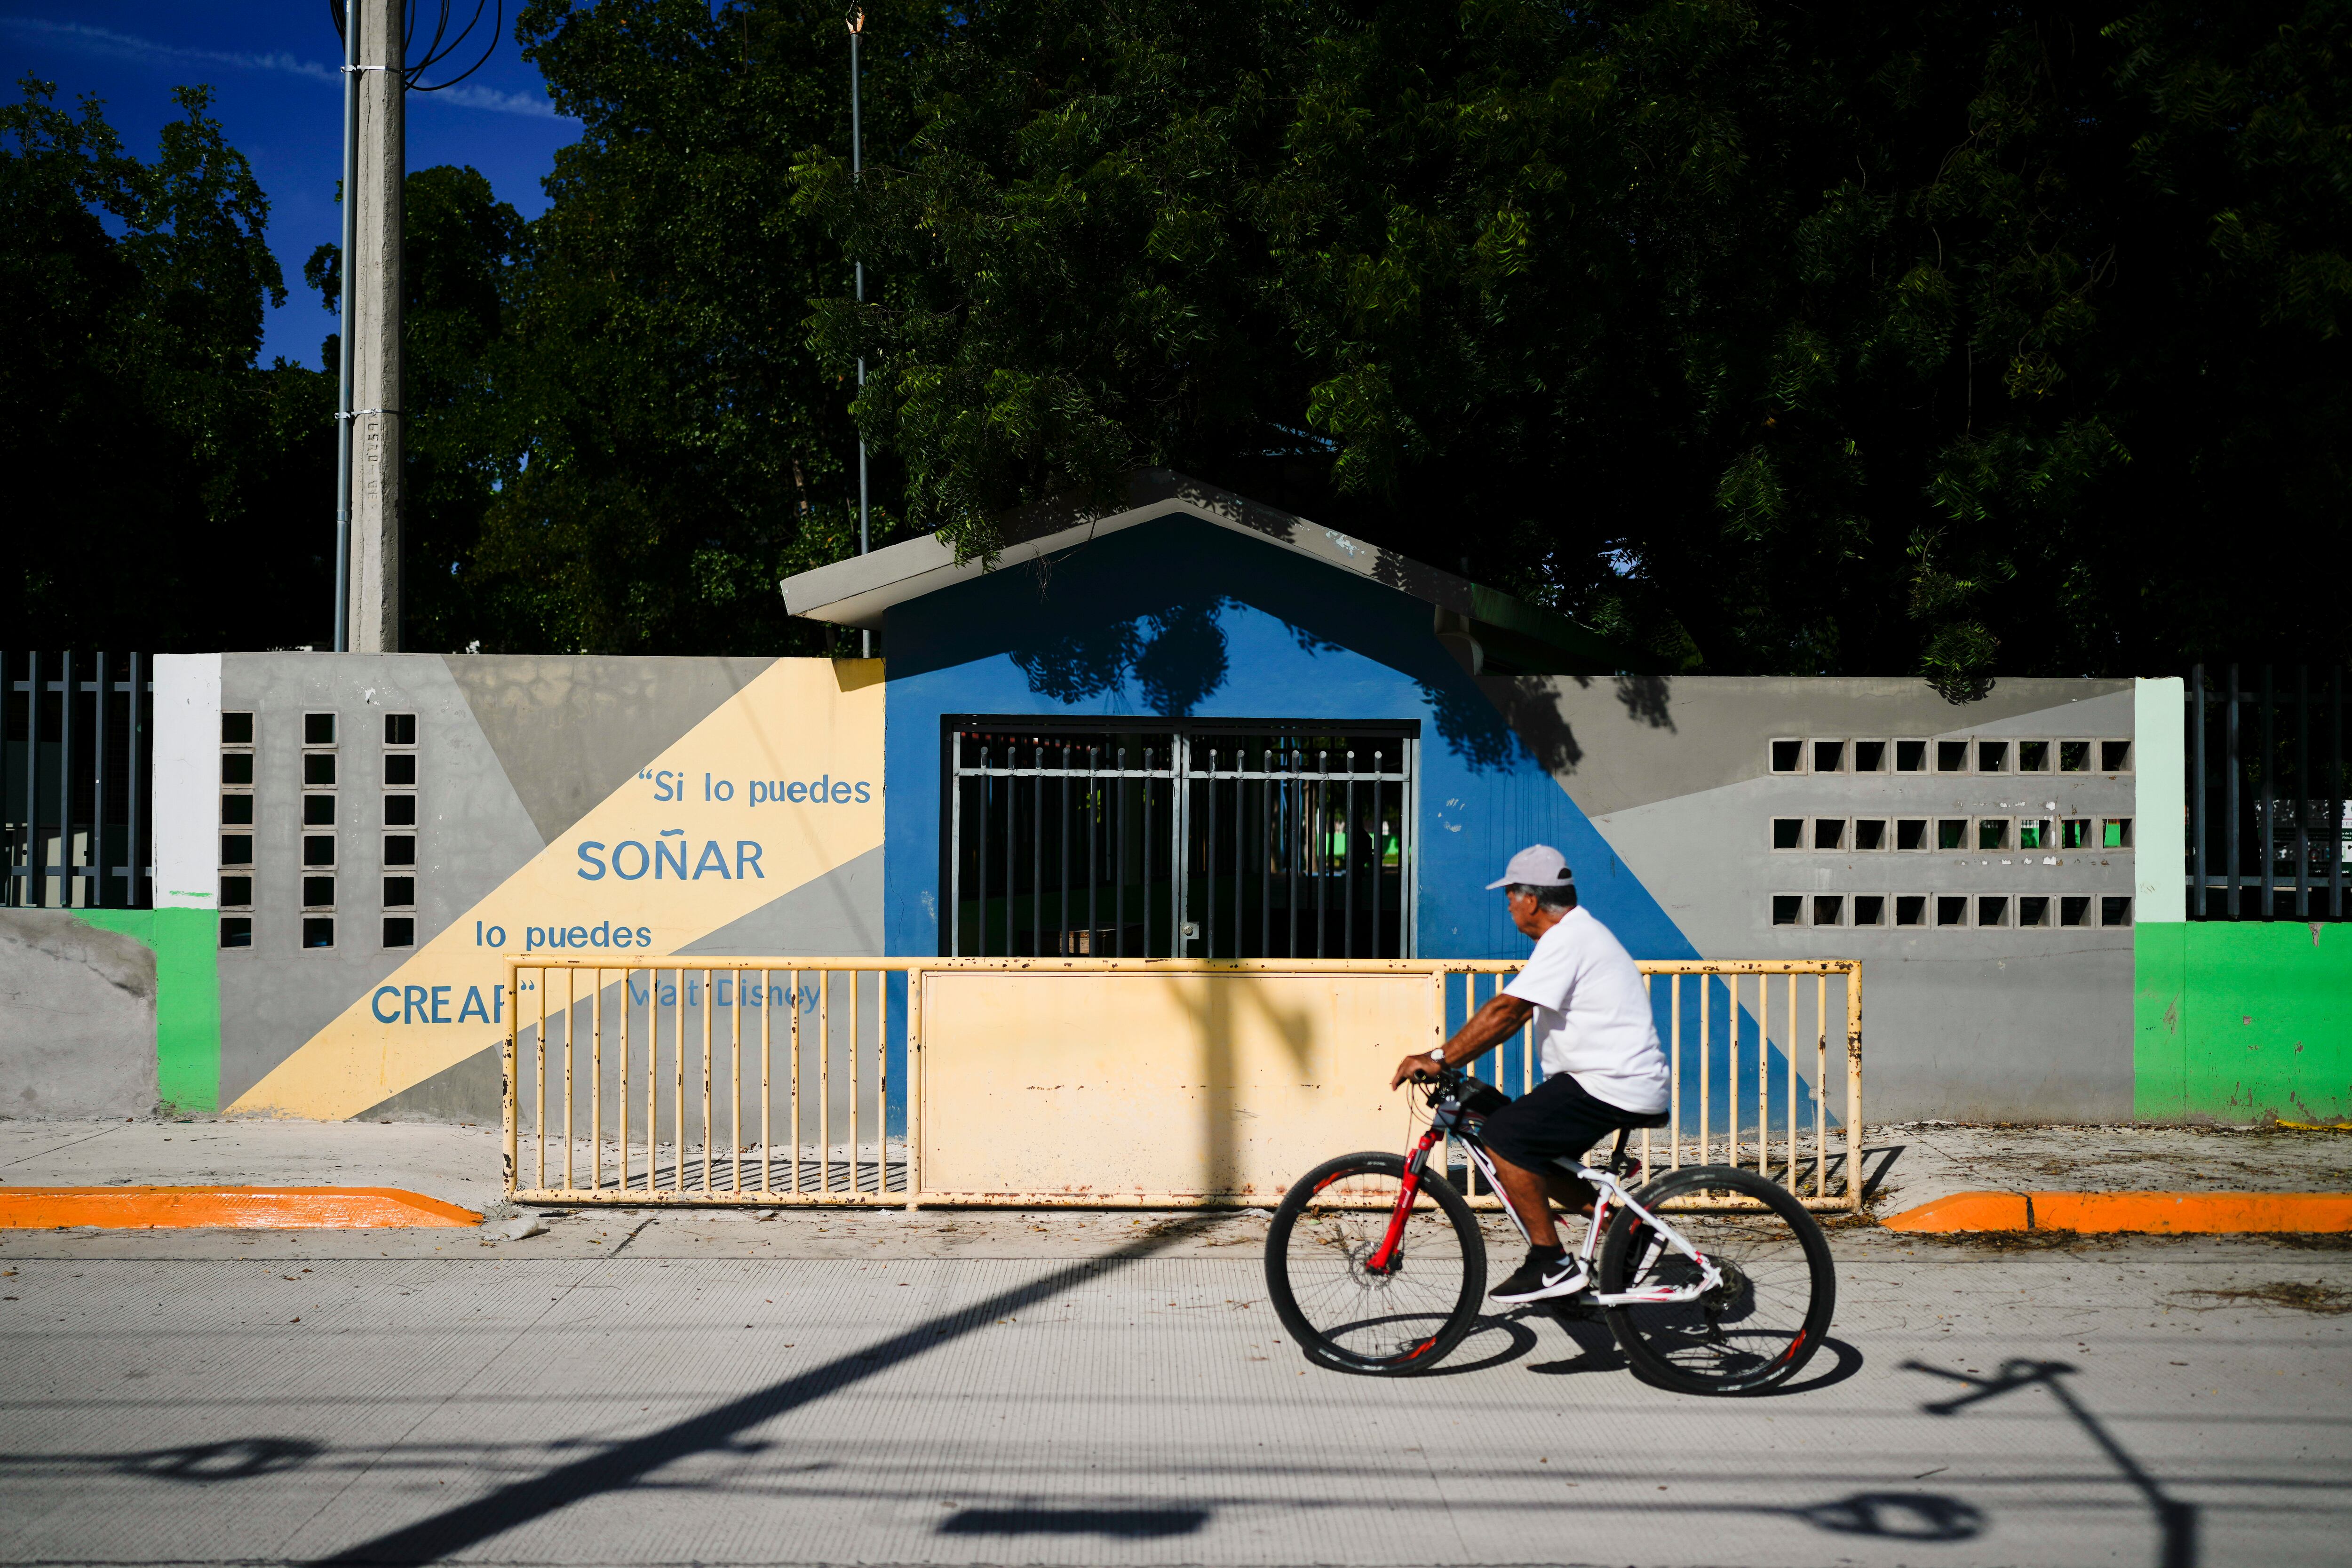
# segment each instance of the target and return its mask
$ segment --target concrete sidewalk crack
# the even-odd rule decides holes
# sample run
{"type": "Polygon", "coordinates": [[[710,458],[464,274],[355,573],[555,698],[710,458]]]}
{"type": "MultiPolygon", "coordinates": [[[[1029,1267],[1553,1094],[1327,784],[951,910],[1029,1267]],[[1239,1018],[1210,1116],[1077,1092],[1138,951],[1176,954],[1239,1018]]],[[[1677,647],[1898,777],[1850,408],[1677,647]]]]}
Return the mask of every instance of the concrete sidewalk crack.
{"type": "Polygon", "coordinates": [[[107,1126],[83,1137],[71,1140],[64,1143],[49,1146],[1,1163],[0,1168],[11,1168],[15,1165],[58,1152],[121,1131],[119,1126],[107,1126]]]}

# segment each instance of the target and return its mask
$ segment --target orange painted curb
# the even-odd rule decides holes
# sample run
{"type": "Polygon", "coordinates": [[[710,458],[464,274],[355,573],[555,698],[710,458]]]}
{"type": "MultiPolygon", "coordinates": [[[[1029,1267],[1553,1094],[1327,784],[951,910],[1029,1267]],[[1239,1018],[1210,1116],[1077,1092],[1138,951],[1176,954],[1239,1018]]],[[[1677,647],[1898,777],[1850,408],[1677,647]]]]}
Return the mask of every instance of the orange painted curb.
{"type": "Polygon", "coordinates": [[[1894,1215],[1884,1222],[1887,1229],[1915,1232],[1997,1231],[2039,1229],[2102,1233],[2195,1234],[2352,1232],[2352,1193],[2295,1193],[2038,1192],[2028,1194],[1975,1192],[1957,1194],[1894,1215]]]}
{"type": "Polygon", "coordinates": [[[98,1187],[0,1188],[0,1228],[100,1227],[105,1228],[183,1227],[323,1229],[478,1226],[482,1216],[454,1205],[401,1189],[342,1187],[205,1187],[107,1186],[98,1187]]]}
{"type": "Polygon", "coordinates": [[[2024,1195],[2014,1193],[1968,1192],[1953,1194],[1885,1219],[1884,1227],[1898,1231],[1937,1232],[1980,1231],[2020,1231],[2031,1228],[2031,1216],[2024,1195]]]}

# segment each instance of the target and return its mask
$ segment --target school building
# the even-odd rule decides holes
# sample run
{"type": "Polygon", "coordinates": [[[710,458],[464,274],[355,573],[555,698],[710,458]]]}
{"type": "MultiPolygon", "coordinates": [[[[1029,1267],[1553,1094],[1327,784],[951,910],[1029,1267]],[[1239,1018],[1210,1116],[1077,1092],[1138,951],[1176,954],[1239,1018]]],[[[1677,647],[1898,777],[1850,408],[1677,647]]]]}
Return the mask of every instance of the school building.
{"type": "Polygon", "coordinates": [[[12,874],[0,923],[0,1115],[226,1113],[497,1121],[513,958],[925,955],[1248,959],[1517,958],[1527,949],[1486,884],[1528,842],[1563,849],[1584,902],[1642,959],[1858,958],[1866,978],[1869,1121],[2337,1121],[2352,1110],[2352,969],[2341,924],[2340,783],[2267,807],[2258,868],[2189,855],[2204,798],[2199,707],[2179,677],[2006,680],[1957,706],[1916,679],[1677,678],[1632,675],[1602,638],[1540,607],[1171,473],[1150,472],[1110,516],[1031,515],[992,563],[919,538],[783,582],[791,612],[878,637],[877,659],[225,653],[96,663],[10,654],[5,783],[12,874]],[[2281,871],[2280,823],[2300,859],[2281,871]]]}

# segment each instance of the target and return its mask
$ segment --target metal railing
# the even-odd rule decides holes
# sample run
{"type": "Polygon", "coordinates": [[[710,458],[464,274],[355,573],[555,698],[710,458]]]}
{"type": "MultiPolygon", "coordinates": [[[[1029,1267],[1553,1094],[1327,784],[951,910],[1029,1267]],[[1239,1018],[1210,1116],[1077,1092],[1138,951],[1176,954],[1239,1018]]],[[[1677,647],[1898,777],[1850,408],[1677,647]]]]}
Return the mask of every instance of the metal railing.
{"type": "Polygon", "coordinates": [[[721,960],[635,965],[518,961],[510,975],[504,1128],[508,1189],[518,1195],[551,1201],[878,1203],[905,1202],[913,1185],[901,1092],[893,1104],[892,999],[906,996],[907,963],[867,959],[721,960]]]}
{"type": "Polygon", "coordinates": [[[2347,851],[2352,851],[2352,810],[2347,810],[2344,749],[2343,671],[2296,666],[2284,682],[2271,664],[2248,673],[2233,663],[2212,672],[2197,665],[2188,680],[2188,915],[2190,920],[2336,921],[2352,919],[2346,884],[2347,851]]]}
{"type": "MultiPolygon", "coordinates": [[[[923,1099],[922,979],[929,973],[969,970],[1190,974],[1282,970],[1427,975],[1431,1011],[1401,1033],[1442,1038],[1521,965],[1505,961],[1310,961],[661,958],[637,964],[528,959],[511,963],[504,1069],[504,1152],[507,1191],[520,1201],[562,1204],[845,1205],[915,1206],[926,1200],[919,1130],[924,1117],[957,1114],[923,1099]]],[[[1861,1207],[1861,964],[1854,960],[1645,962],[1673,1076],[1670,1124],[1638,1135],[1641,1156],[1654,1172],[1705,1163],[1746,1164],[1783,1182],[1811,1208],[1861,1207]],[[1843,1117],[1830,1125],[1831,1024],[1842,1010],[1843,1117]],[[1811,1043],[1811,1086],[1800,1068],[1811,1043]]],[[[1540,1079],[1529,1028],[1481,1059],[1480,1076],[1517,1095],[1540,1079]]],[[[1097,1194],[1038,1192],[1003,1194],[1003,1206],[1095,1206],[1123,1201],[1097,1194]]],[[[1264,1201],[1173,1194],[1173,1205],[1264,1201]]],[[[1302,1152],[1301,1169],[1333,1152],[1302,1152]]]]}
{"type": "MultiPolygon", "coordinates": [[[[1668,1126],[1638,1131],[1629,1142],[1652,1175],[1706,1163],[1745,1166],[1783,1184],[1810,1208],[1859,1211],[1862,1205],[1862,968],[1859,960],[1642,961],[1671,1073],[1668,1126]],[[1835,1127],[1828,1120],[1832,1087],[1842,1077],[1843,1110],[1835,1127]],[[1842,1039],[1842,1053],[1832,1058],[1832,1030],[1842,1039]],[[1809,1057],[1812,1073],[1809,1085],[1800,1067],[1809,1057]]],[[[1515,1098],[1540,1081],[1530,1025],[1513,1041],[1487,1053],[1472,1070],[1515,1098]]],[[[1448,996],[1449,1031],[1522,967],[1518,962],[1456,961],[1443,967],[1465,977],[1460,1000],[1448,996]]],[[[1448,1149],[1473,1205],[1500,1206],[1462,1155],[1448,1149]]]]}
{"type": "Polygon", "coordinates": [[[152,658],[142,654],[0,652],[0,705],[5,705],[0,744],[0,906],[147,908],[152,902],[152,658]]]}

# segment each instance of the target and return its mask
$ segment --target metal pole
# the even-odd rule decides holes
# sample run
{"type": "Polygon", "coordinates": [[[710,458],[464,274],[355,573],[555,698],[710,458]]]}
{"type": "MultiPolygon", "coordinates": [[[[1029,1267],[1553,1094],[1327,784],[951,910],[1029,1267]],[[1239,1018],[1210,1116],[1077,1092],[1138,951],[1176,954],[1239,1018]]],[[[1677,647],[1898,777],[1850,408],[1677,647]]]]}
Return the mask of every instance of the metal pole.
{"type": "Polygon", "coordinates": [[[339,284],[339,397],[337,412],[337,461],[334,630],[333,650],[349,651],[354,353],[352,324],[352,280],[356,245],[359,44],[359,0],[345,0],[343,81],[344,118],[341,187],[341,262],[339,284]]]}
{"type": "MultiPolygon", "coordinates": [[[[860,89],[860,44],[864,17],[861,9],[849,24],[851,49],[852,136],[853,183],[862,187],[862,122],[860,89]]],[[[858,441],[859,537],[858,552],[861,556],[870,551],[868,454],[861,429],[858,441]]],[[[861,306],[864,299],[862,258],[855,262],[855,299],[861,306]]],[[[872,637],[870,630],[861,630],[861,657],[872,658],[872,637]]],[[[862,353],[857,360],[856,377],[860,396],[866,383],[866,363],[862,353]]]]}
{"type": "Polygon", "coordinates": [[[1061,747],[1058,776],[1059,791],[1059,895],[1057,908],[1058,945],[1061,955],[1067,956],[1072,951],[1069,922],[1069,847],[1070,805],[1068,791],[1070,775],[1070,745],[1066,742],[1061,747]]]}
{"type": "Polygon", "coordinates": [[[2330,850],[2330,917],[2338,920],[2345,918],[2344,898],[2343,835],[2344,773],[2342,689],[2343,670],[2340,666],[2331,669],[2329,679],[2332,760],[2328,837],[2330,850]]]}
{"type": "Polygon", "coordinates": [[[961,832],[964,791],[961,745],[962,733],[960,727],[952,731],[950,789],[950,880],[948,905],[948,937],[950,956],[961,955],[961,832]]]}
{"type": "Polygon", "coordinates": [[[1117,836],[1112,855],[1115,895],[1114,903],[1114,920],[1117,930],[1115,943],[1118,957],[1127,956],[1125,943],[1124,902],[1128,837],[1126,820],[1127,749],[1121,746],[1117,752],[1117,791],[1113,822],[1117,836]]]}
{"type": "Polygon", "coordinates": [[[1099,747],[1090,745],[1088,753],[1087,793],[1087,798],[1089,819],[1087,832],[1087,850],[1088,934],[1087,957],[1100,957],[1099,927],[1097,902],[1102,824],[1102,815],[1097,777],[1099,747]]]}
{"type": "Polygon", "coordinates": [[[983,740],[978,791],[980,808],[979,831],[977,837],[976,898],[977,912],[975,940],[975,953],[985,956],[990,902],[988,843],[991,828],[991,800],[992,783],[990,772],[991,749],[983,740]]]}
{"type": "Polygon", "coordinates": [[[92,720],[93,793],[89,858],[95,878],[88,902],[92,907],[107,906],[108,858],[105,847],[108,732],[107,715],[110,694],[106,654],[95,654],[95,693],[92,720]]]}
{"type": "Polygon", "coordinates": [[[2191,792],[2190,868],[2191,900],[2189,910],[2190,919],[2205,919],[2210,913],[2209,879],[2210,863],[2207,800],[2207,697],[2204,668],[2201,663],[2192,668],[2189,690],[2189,785],[2191,792]]]}
{"type": "MultiPolygon", "coordinates": [[[[1209,752],[1207,831],[1204,846],[1205,878],[1207,885],[1204,950],[1202,956],[1213,959],[1216,955],[1216,927],[1217,899],[1214,887],[1216,829],[1216,792],[1217,783],[1216,751],[1213,746],[1209,752]]],[[[1188,747],[1186,772],[1190,773],[1190,754],[1188,747]]]]}
{"type": "Polygon", "coordinates": [[[2296,918],[2309,918],[2309,820],[2314,792],[2310,786],[2309,763],[2309,687],[2307,665],[2297,665],[2297,710],[2295,798],[2296,809],[2294,835],[2296,861],[2296,918]]]}
{"type": "Polygon", "coordinates": [[[1345,893],[1343,955],[1351,958],[1356,956],[1353,942],[1355,871],[1357,835],[1354,804],[1355,774],[1355,753],[1351,748],[1346,752],[1348,781],[1346,786],[1342,838],[1345,893]]]}
{"type": "Polygon", "coordinates": [[[1043,820],[1044,746],[1041,740],[1034,742],[1033,789],[1033,827],[1031,894],[1032,914],[1032,957],[1044,957],[1042,942],[1042,900],[1045,886],[1043,876],[1042,853],[1044,841],[1043,820]]]}
{"type": "Polygon", "coordinates": [[[142,852],[142,833],[152,831],[152,808],[142,812],[142,802],[149,802],[152,781],[147,762],[143,759],[148,687],[152,673],[152,660],[134,652],[128,657],[130,696],[127,771],[127,897],[130,907],[146,907],[140,882],[150,875],[150,858],[142,852]]]}
{"type": "Polygon", "coordinates": [[[2273,667],[2266,663],[2263,668],[2262,690],[2261,777],[2263,792],[2258,803],[2262,812],[2262,852],[2263,856],[2261,919],[2267,921],[2275,918],[2275,815],[2280,795],[2274,724],[2275,690],[2273,667]]]}
{"type": "Polygon", "coordinates": [[[26,763],[26,843],[25,894],[20,903],[27,907],[45,907],[47,850],[40,836],[38,764],[42,681],[39,652],[31,650],[27,655],[26,669],[27,713],[26,763]]]}
{"type": "Polygon", "coordinates": [[[59,689],[61,696],[59,741],[58,858],[59,908],[74,907],[75,885],[71,826],[73,785],[72,759],[74,732],[73,713],[76,682],[74,656],[69,649],[61,655],[59,689]]]}
{"type": "Polygon", "coordinates": [[[2234,662],[2229,667],[2227,701],[2224,718],[2225,742],[2225,867],[2229,920],[2242,920],[2242,886],[2240,742],[2242,709],[2239,668],[2234,662]]]}

